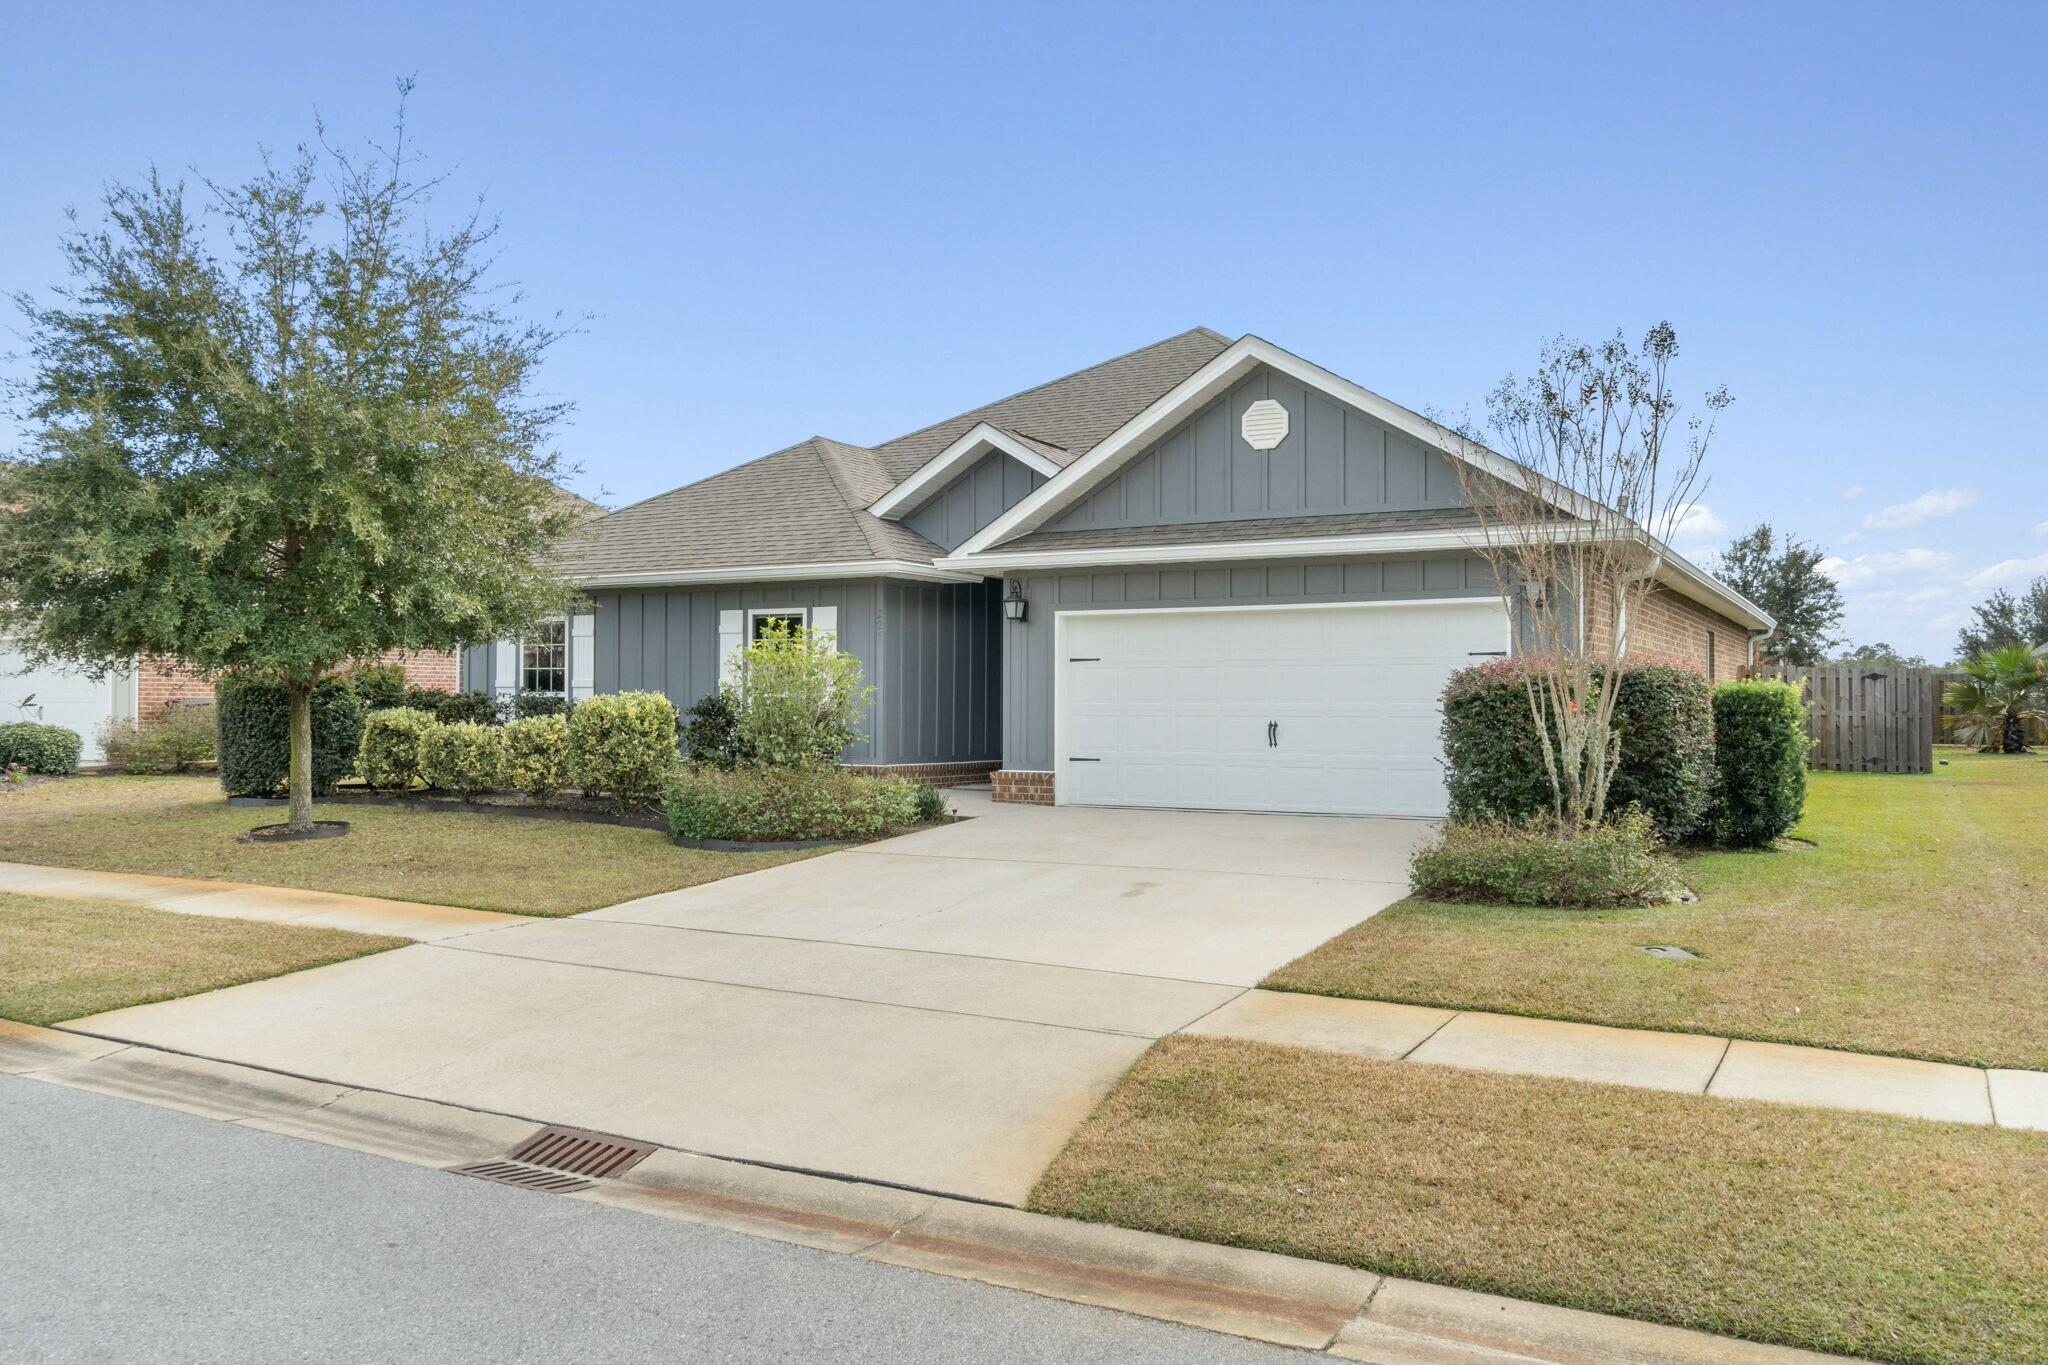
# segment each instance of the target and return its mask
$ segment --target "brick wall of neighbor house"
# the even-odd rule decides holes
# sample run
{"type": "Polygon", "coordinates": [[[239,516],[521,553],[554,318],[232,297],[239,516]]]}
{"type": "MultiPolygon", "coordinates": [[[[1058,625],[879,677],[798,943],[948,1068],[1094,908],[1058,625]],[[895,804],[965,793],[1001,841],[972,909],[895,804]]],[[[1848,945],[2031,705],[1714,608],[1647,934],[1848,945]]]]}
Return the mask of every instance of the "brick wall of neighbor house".
{"type": "MultiPolygon", "coordinates": [[[[159,715],[165,706],[175,701],[212,700],[214,690],[208,681],[173,661],[153,658],[141,660],[137,676],[137,708],[139,716],[145,719],[159,715]]],[[[430,687],[453,691],[457,681],[456,655],[452,652],[427,652],[412,654],[392,651],[378,657],[381,662],[397,662],[403,666],[408,684],[417,687],[430,687]]]]}
{"type": "Polygon", "coordinates": [[[1011,770],[999,769],[990,774],[994,800],[998,802],[1051,805],[1054,801],[1054,775],[1051,771],[1011,770]]]}
{"type": "MultiPolygon", "coordinates": [[[[1659,655],[1695,664],[1716,684],[1735,680],[1748,658],[1748,632],[1738,623],[1660,585],[1638,604],[1628,632],[1630,653],[1659,655]]],[[[1588,607],[1587,640],[1604,641],[1611,624],[1612,592],[1596,588],[1588,607]]]]}

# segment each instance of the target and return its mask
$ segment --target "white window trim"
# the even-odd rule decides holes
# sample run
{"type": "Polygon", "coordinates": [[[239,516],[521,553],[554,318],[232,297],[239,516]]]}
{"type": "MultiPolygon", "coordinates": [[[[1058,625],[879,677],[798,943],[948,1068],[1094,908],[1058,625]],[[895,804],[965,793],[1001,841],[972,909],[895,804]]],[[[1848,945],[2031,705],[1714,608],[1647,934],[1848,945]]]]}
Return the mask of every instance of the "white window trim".
{"type": "Polygon", "coordinates": [[[573,635],[571,619],[567,616],[548,619],[544,624],[560,624],[562,632],[561,642],[563,686],[558,690],[529,689],[525,685],[526,676],[525,651],[529,642],[529,636],[516,637],[513,641],[513,680],[509,691],[515,695],[531,692],[536,695],[569,697],[572,668],[573,635]]]}

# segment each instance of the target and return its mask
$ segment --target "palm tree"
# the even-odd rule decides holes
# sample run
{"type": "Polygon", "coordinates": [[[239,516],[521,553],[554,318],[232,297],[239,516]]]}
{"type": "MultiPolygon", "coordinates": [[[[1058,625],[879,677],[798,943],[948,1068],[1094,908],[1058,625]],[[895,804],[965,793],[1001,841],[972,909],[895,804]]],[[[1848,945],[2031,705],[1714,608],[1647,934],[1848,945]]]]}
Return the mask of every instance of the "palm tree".
{"type": "Polygon", "coordinates": [[[1946,684],[1945,702],[1963,713],[1954,731],[1956,739],[1978,746],[1982,752],[2027,753],[2025,722],[2030,719],[2048,720],[2048,663],[2023,644],[1987,650],[1962,664],[1965,680],[1946,684]]]}

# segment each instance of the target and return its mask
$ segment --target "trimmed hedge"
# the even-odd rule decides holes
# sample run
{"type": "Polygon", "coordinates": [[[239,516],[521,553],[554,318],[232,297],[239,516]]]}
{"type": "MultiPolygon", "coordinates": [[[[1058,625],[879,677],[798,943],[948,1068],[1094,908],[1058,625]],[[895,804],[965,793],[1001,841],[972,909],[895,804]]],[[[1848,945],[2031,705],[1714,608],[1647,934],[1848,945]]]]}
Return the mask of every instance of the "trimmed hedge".
{"type": "Polygon", "coordinates": [[[541,715],[511,721],[503,729],[506,752],[506,778],[509,784],[538,802],[546,802],[570,785],[568,721],[561,715],[541,715]]]}
{"type": "Polygon", "coordinates": [[[81,736],[65,727],[34,722],[0,722],[0,770],[18,765],[30,774],[59,776],[74,773],[77,769],[82,746],[81,736]]]}
{"type": "Polygon", "coordinates": [[[458,792],[465,800],[506,785],[507,753],[504,733],[501,728],[470,722],[430,725],[420,736],[417,753],[421,777],[431,788],[458,792]]]}
{"type": "Polygon", "coordinates": [[[855,774],[836,768],[757,768],[728,771],[696,768],[679,777],[670,789],[667,801],[668,828],[677,837],[763,842],[813,840],[866,840],[918,819],[916,788],[904,779],[855,774]]]}
{"type": "Polygon", "coordinates": [[[607,694],[582,701],[572,710],[568,722],[569,770],[575,786],[587,795],[608,794],[624,806],[647,805],[659,801],[679,767],[676,708],[664,695],[644,691],[607,694]]]}
{"type": "Polygon", "coordinates": [[[421,776],[420,749],[423,736],[438,723],[428,712],[402,706],[395,706],[370,712],[365,721],[359,753],[359,771],[365,783],[376,789],[399,792],[408,791],[421,776]]]}
{"type": "Polygon", "coordinates": [[[1713,834],[1720,843],[1744,847],[1764,847],[1793,828],[1802,816],[1807,782],[1806,704],[1800,687],[1778,681],[1754,680],[1723,684],[1713,694],[1718,775],[1712,817],[1713,834]]]}
{"type": "MultiPolygon", "coordinates": [[[[229,796],[275,796],[289,788],[289,690],[278,684],[231,676],[222,678],[216,688],[216,718],[220,785],[229,796]]],[[[360,699],[344,679],[328,678],[314,689],[312,711],[313,750],[312,773],[314,794],[325,795],[336,782],[354,772],[364,728],[364,710],[360,699]]]]}
{"type": "Polygon", "coordinates": [[[1668,901],[1679,888],[1675,864],[1662,850],[1649,815],[1634,807],[1613,821],[1567,837],[1543,821],[1519,824],[1495,819],[1446,824],[1411,860],[1411,889],[1416,896],[1434,900],[1549,907],[1604,908],[1651,905],[1668,901]]]}
{"type": "MultiPolygon", "coordinates": [[[[1655,659],[1626,662],[1620,673],[1613,723],[1620,740],[1620,763],[1610,786],[1609,809],[1619,812],[1633,803],[1648,813],[1659,836],[1672,841],[1693,836],[1706,828],[1712,802],[1715,758],[1712,696],[1705,678],[1693,668],[1655,659]]],[[[1523,822],[1551,814],[1551,794],[1523,681],[1532,661],[1520,658],[1490,662],[1454,673],[1443,694],[1443,733],[1451,814],[1454,819],[1523,822]]]]}
{"type": "Polygon", "coordinates": [[[358,667],[349,677],[350,683],[369,712],[406,705],[408,688],[403,667],[395,663],[373,662],[358,667]]]}
{"type": "Polygon", "coordinates": [[[467,723],[494,725],[501,720],[498,700],[483,690],[456,693],[440,693],[432,708],[436,719],[446,724],[467,723]]]}

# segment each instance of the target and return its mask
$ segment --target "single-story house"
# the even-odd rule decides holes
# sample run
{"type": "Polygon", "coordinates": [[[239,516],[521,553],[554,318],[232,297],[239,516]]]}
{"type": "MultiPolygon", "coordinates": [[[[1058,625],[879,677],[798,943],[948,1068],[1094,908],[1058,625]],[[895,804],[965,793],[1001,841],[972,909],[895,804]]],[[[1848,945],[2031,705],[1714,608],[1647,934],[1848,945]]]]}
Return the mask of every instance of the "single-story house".
{"type": "MultiPolygon", "coordinates": [[[[1507,609],[1475,547],[1479,529],[1450,462],[1471,449],[1428,420],[1260,338],[1195,329],[869,448],[819,436],[594,520],[565,551],[565,570],[589,605],[534,636],[464,650],[463,685],[492,691],[658,691],[685,708],[727,680],[736,649],[775,620],[829,632],[862,662],[875,702],[846,764],[943,783],[991,778],[999,800],[1424,816],[1443,813],[1438,693],[1451,670],[1515,649],[1507,609]]],[[[1717,679],[1731,678],[1774,622],[1754,604],[1674,553],[1630,631],[1639,648],[1692,661],[1717,679]]]]}

